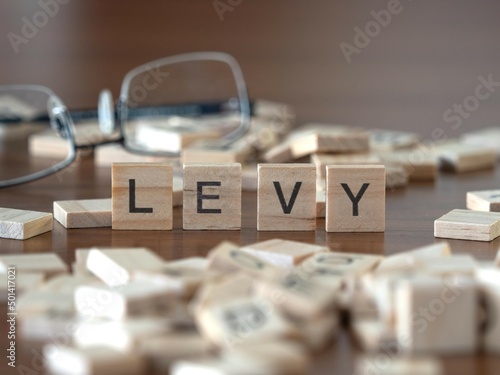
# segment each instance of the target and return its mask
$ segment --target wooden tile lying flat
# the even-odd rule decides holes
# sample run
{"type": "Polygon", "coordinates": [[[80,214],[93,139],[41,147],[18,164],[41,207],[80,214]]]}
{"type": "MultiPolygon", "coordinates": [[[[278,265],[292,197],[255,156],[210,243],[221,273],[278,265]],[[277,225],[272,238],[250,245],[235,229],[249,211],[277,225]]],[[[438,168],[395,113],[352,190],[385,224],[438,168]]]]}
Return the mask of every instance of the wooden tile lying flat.
{"type": "Polygon", "coordinates": [[[72,317],[75,313],[73,297],[70,295],[63,293],[58,293],[43,291],[32,290],[25,293],[17,298],[17,310],[19,319],[31,319],[42,314],[49,313],[54,316],[67,317],[72,317]]]}
{"type": "Polygon", "coordinates": [[[495,149],[487,148],[480,146],[469,145],[457,142],[449,142],[436,147],[436,155],[438,156],[440,164],[440,168],[444,170],[450,170],[459,173],[495,168],[497,159],[497,153],[495,149]]]}
{"type": "Polygon", "coordinates": [[[410,150],[401,150],[393,152],[379,152],[378,155],[382,162],[386,165],[402,165],[409,177],[409,181],[432,181],[436,180],[438,167],[437,158],[433,152],[420,147],[410,150]]]}
{"type": "Polygon", "coordinates": [[[306,126],[304,130],[299,129],[298,132],[301,132],[300,136],[295,137],[291,143],[291,151],[295,159],[315,153],[336,152],[363,152],[369,150],[369,133],[345,126],[325,125],[320,125],[316,126],[312,125],[306,126]]]}
{"type": "Polygon", "coordinates": [[[415,146],[419,141],[419,135],[415,133],[399,131],[388,130],[378,129],[374,129],[369,131],[371,144],[371,149],[377,151],[390,151],[409,148],[415,146]]]}
{"type": "Polygon", "coordinates": [[[78,324],[78,320],[72,312],[68,311],[63,311],[55,309],[48,309],[30,315],[20,321],[20,327],[19,334],[25,341],[33,345],[42,345],[51,342],[56,336],[61,345],[73,345],[72,335],[73,331],[72,330],[78,324]]]}
{"type": "Polygon", "coordinates": [[[361,153],[359,154],[315,154],[311,155],[311,162],[316,166],[317,176],[321,178],[326,178],[326,165],[362,165],[381,164],[381,160],[379,156],[373,153],[361,153]]]}
{"type": "Polygon", "coordinates": [[[478,268],[478,265],[474,257],[469,254],[460,254],[447,257],[440,257],[432,259],[427,259],[422,261],[424,272],[427,274],[445,277],[452,275],[457,275],[469,277],[474,277],[478,268]]]}
{"type": "Polygon", "coordinates": [[[479,268],[477,272],[478,288],[482,301],[484,301],[486,318],[485,323],[485,329],[481,333],[481,343],[482,347],[487,353],[494,354],[500,354],[500,322],[498,318],[498,312],[500,308],[500,269],[493,267],[479,268]]]}
{"type": "Polygon", "coordinates": [[[114,163],[112,169],[112,229],[125,230],[172,230],[172,193],[173,171],[172,165],[167,163],[114,163]]]}
{"type": "Polygon", "coordinates": [[[474,353],[477,348],[478,339],[477,324],[478,320],[476,303],[478,299],[475,282],[469,278],[452,278],[444,279],[437,277],[421,277],[399,281],[394,297],[396,302],[396,335],[404,351],[415,353],[455,354],[460,353],[474,353]]]}
{"type": "Polygon", "coordinates": [[[57,346],[57,349],[49,345],[44,348],[44,356],[46,365],[49,373],[56,375],[137,375],[144,374],[147,368],[145,360],[141,358],[136,354],[132,352],[128,353],[124,353],[105,347],[93,347],[85,349],[76,349],[71,347],[57,346]]]}
{"type": "Polygon", "coordinates": [[[259,361],[248,361],[245,363],[240,363],[230,360],[221,359],[216,357],[210,357],[208,358],[203,358],[178,360],[172,364],[169,374],[172,375],[205,375],[209,374],[220,375],[251,375],[255,374],[268,375],[282,375],[282,373],[277,369],[268,368],[259,361]]]}
{"type": "Polygon", "coordinates": [[[285,140],[281,143],[273,147],[266,152],[263,156],[263,160],[269,163],[283,163],[292,161],[294,158],[291,149],[290,142],[285,140]]]}
{"type": "Polygon", "coordinates": [[[380,356],[375,354],[372,356],[362,356],[356,359],[354,375],[425,375],[441,375],[445,374],[443,366],[438,358],[430,357],[418,357],[414,358],[410,357],[402,357],[393,359],[387,356],[387,360],[380,360],[380,356]]]}
{"type": "Polygon", "coordinates": [[[364,352],[372,353],[376,353],[383,345],[392,344],[391,346],[399,345],[385,324],[381,321],[377,319],[357,319],[352,322],[351,328],[354,338],[361,347],[364,352]]]}
{"type": "Polygon", "coordinates": [[[116,163],[152,163],[173,162],[178,160],[178,158],[172,158],[155,156],[136,154],[127,151],[123,146],[116,144],[110,144],[106,145],[103,145],[95,149],[94,162],[95,165],[101,167],[109,167],[116,163]]]}
{"type": "Polygon", "coordinates": [[[301,343],[305,345],[311,352],[318,352],[323,350],[331,344],[341,327],[339,318],[337,314],[326,314],[328,315],[320,316],[312,321],[304,320],[298,323],[298,327],[301,333],[301,343]]]}
{"type": "Polygon", "coordinates": [[[195,331],[180,331],[178,332],[173,332],[159,336],[145,339],[140,341],[137,350],[140,355],[145,357],[151,365],[152,369],[157,372],[164,371],[168,371],[171,364],[176,360],[185,359],[205,357],[210,356],[210,346],[208,342],[195,331]]]}
{"type": "Polygon", "coordinates": [[[262,341],[274,339],[287,339],[297,337],[298,334],[295,328],[287,321],[274,309],[269,309],[267,305],[260,299],[246,298],[239,298],[207,308],[203,309],[196,315],[197,325],[202,335],[213,343],[219,347],[230,348],[231,346],[252,341],[262,341]]]}
{"type": "Polygon", "coordinates": [[[324,218],[326,215],[326,191],[316,191],[316,217],[319,218],[324,218]]]}
{"type": "Polygon", "coordinates": [[[485,190],[481,191],[475,191],[467,192],[466,200],[467,204],[467,209],[479,211],[483,211],[500,212],[500,190],[485,190]]]}
{"type": "Polygon", "coordinates": [[[409,181],[409,175],[406,169],[401,165],[393,165],[389,164],[385,166],[386,168],[386,189],[390,189],[403,187],[408,185],[409,181]]]}
{"type": "Polygon", "coordinates": [[[208,141],[200,141],[192,144],[182,150],[181,155],[181,163],[244,163],[248,160],[252,153],[252,148],[245,142],[236,142],[228,147],[222,147],[220,144],[208,141]]]}
{"type": "Polygon", "coordinates": [[[299,242],[279,239],[273,239],[253,244],[242,247],[241,250],[270,263],[283,268],[291,268],[300,263],[305,259],[319,252],[325,252],[330,250],[327,247],[299,242]]]}
{"type": "Polygon", "coordinates": [[[53,222],[53,218],[51,213],[5,208],[0,208],[0,238],[14,239],[21,240],[25,240],[38,235],[52,230],[53,222]]]}
{"type": "Polygon", "coordinates": [[[257,215],[257,230],[262,231],[306,231],[315,230],[316,226],[316,171],[314,165],[310,164],[258,164],[258,192],[257,215]]]}
{"type": "Polygon", "coordinates": [[[192,163],[184,165],[183,230],[241,230],[241,165],[237,163],[192,163]]]}
{"type": "Polygon", "coordinates": [[[455,209],[444,215],[434,222],[434,237],[456,239],[482,241],[491,241],[500,235],[500,213],[474,211],[459,209],[455,209]]]}
{"type": "Polygon", "coordinates": [[[327,187],[326,232],[383,232],[385,228],[385,166],[367,165],[345,166],[339,165],[337,166],[327,166],[327,187]]]}
{"type": "Polygon", "coordinates": [[[9,279],[10,275],[6,272],[0,272],[0,303],[7,303],[9,293],[9,289],[15,286],[15,290],[16,296],[21,296],[24,292],[29,291],[35,289],[40,286],[43,282],[45,278],[45,274],[38,272],[16,272],[15,279],[9,279]]]}
{"type": "Polygon", "coordinates": [[[47,279],[56,275],[66,273],[68,272],[68,267],[57,254],[51,253],[40,253],[38,254],[3,255],[0,255],[0,273],[6,273],[9,266],[14,266],[18,272],[28,272],[43,273],[47,279]]]}
{"type": "Polygon", "coordinates": [[[100,279],[110,286],[114,286],[126,284],[132,279],[132,275],[134,271],[152,271],[161,272],[164,263],[163,259],[150,250],[145,248],[130,248],[126,249],[120,248],[93,248],[88,252],[86,261],[87,269],[100,279]]]}
{"type": "Polygon", "coordinates": [[[111,199],[93,199],[89,200],[57,201],[53,203],[54,219],[61,223],[66,228],[86,228],[107,227],[111,227],[111,214],[112,208],[111,199]]]}
{"type": "Polygon", "coordinates": [[[500,154],[500,150],[499,146],[500,142],[500,127],[491,127],[469,132],[463,134],[461,138],[461,142],[471,145],[478,146],[486,148],[496,149],[497,153],[500,154]]]}

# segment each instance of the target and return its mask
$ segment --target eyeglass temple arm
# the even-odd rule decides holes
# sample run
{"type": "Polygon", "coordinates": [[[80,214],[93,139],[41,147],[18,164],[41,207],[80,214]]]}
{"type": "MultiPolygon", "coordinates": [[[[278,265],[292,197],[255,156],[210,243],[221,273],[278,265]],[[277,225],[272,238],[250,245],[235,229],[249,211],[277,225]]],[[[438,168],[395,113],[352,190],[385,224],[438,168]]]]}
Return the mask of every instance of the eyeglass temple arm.
{"type": "MultiPolygon", "coordinates": [[[[132,118],[151,116],[194,116],[216,114],[226,111],[231,108],[229,102],[225,101],[221,102],[210,102],[204,103],[182,104],[162,106],[147,106],[132,108],[128,108],[128,115],[132,118]]],[[[96,119],[98,118],[98,113],[97,109],[86,109],[82,110],[76,110],[70,111],[71,117],[75,123],[80,121],[96,119]]],[[[0,113],[0,122],[5,123],[16,123],[26,121],[26,119],[14,117],[3,119],[0,113]]],[[[49,121],[49,117],[45,114],[29,120],[35,122],[40,122],[49,121]]],[[[250,102],[250,114],[252,115],[254,111],[254,103],[250,102]]],[[[115,109],[115,117],[117,113],[115,109]]]]}

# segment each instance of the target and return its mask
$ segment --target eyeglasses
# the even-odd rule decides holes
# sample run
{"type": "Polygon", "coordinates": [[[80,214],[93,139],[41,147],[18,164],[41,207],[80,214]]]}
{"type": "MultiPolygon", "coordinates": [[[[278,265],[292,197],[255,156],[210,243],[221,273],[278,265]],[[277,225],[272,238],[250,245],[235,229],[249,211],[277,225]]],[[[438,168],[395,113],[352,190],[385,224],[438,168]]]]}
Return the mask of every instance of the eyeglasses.
{"type": "Polygon", "coordinates": [[[97,110],[69,111],[59,97],[50,88],[34,85],[0,85],[0,187],[22,184],[54,174],[70,165],[76,159],[77,151],[111,143],[119,143],[128,151],[139,154],[159,156],[179,156],[180,148],[171,144],[175,133],[190,134],[215,139],[219,147],[226,147],[246,134],[250,125],[250,105],[242,72],[236,60],[228,54],[216,52],[201,52],[178,55],[159,59],[137,67],[125,75],[116,108],[109,90],[104,90],[100,96],[97,110]],[[60,150],[46,149],[42,157],[29,152],[36,145],[36,141],[45,137],[50,139],[57,138],[64,141],[57,146],[60,150]],[[99,128],[93,127],[95,137],[81,136],[79,129],[85,129],[86,123],[98,120],[99,128]]]}

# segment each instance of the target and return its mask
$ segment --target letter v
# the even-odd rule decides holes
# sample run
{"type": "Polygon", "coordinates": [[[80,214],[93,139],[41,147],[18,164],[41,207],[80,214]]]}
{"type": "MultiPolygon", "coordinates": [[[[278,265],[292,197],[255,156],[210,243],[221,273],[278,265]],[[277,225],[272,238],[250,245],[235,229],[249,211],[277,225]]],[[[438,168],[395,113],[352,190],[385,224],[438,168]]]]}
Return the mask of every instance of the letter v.
{"type": "Polygon", "coordinates": [[[279,199],[282,208],[284,213],[286,214],[290,214],[292,210],[299,191],[301,186],[302,182],[296,182],[294,187],[289,201],[288,204],[285,200],[281,186],[279,182],[278,181],[274,181],[273,183],[279,199]]]}

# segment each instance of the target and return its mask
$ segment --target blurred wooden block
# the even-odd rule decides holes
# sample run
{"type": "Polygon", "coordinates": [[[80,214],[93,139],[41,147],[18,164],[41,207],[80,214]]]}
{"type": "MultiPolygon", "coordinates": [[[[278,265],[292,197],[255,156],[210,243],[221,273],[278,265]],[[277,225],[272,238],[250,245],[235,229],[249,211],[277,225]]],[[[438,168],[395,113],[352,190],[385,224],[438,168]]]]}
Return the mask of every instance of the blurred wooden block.
{"type": "Polygon", "coordinates": [[[317,189],[316,194],[316,217],[319,218],[324,218],[326,215],[326,191],[318,191],[317,189]]]}
{"type": "Polygon", "coordinates": [[[500,154],[500,146],[499,148],[500,140],[500,127],[489,127],[482,129],[465,133],[461,137],[461,142],[465,144],[483,147],[486,148],[495,149],[497,152],[497,154],[500,154]]]}
{"type": "Polygon", "coordinates": [[[400,280],[395,292],[396,310],[396,336],[404,351],[415,353],[455,354],[462,353],[474,353],[477,348],[477,324],[478,320],[476,303],[478,298],[475,284],[470,278],[454,278],[444,279],[437,277],[420,277],[412,279],[400,280]]]}
{"type": "Polygon", "coordinates": [[[105,284],[100,280],[93,275],[87,276],[78,276],[71,274],[60,274],[53,277],[41,285],[37,290],[41,292],[51,292],[55,294],[64,294],[70,296],[72,296],[77,288],[81,286],[91,285],[96,286],[104,286],[105,284]]]}
{"type": "Polygon", "coordinates": [[[46,278],[49,278],[56,275],[66,273],[68,272],[68,267],[57,254],[51,253],[41,253],[39,254],[31,254],[9,255],[0,255],[0,273],[7,273],[8,268],[12,266],[16,268],[16,272],[27,273],[40,273],[44,274],[46,278]]]}
{"type": "Polygon", "coordinates": [[[362,165],[381,164],[381,158],[375,154],[371,153],[361,153],[359,154],[315,154],[311,155],[311,162],[316,165],[317,176],[321,178],[326,178],[326,165],[362,165]]]}
{"type": "Polygon", "coordinates": [[[107,227],[111,227],[111,214],[112,208],[111,199],[93,199],[89,200],[57,201],[53,203],[54,219],[61,223],[66,228],[86,228],[107,227]]]}
{"type": "Polygon", "coordinates": [[[312,352],[320,352],[329,346],[335,338],[340,329],[341,329],[340,320],[337,314],[327,314],[312,320],[303,320],[298,323],[298,327],[302,335],[301,342],[312,352]]]}
{"type": "Polygon", "coordinates": [[[291,161],[294,159],[291,148],[291,142],[286,140],[281,143],[275,146],[270,149],[262,156],[263,160],[269,163],[283,163],[291,161]]]}
{"type": "Polygon", "coordinates": [[[478,268],[478,265],[474,257],[469,254],[460,254],[447,257],[430,258],[422,261],[422,268],[424,269],[426,274],[444,277],[449,277],[455,275],[455,276],[474,277],[478,268]]]}
{"type": "Polygon", "coordinates": [[[498,311],[500,311],[500,270],[496,267],[488,267],[486,268],[479,268],[477,271],[477,275],[478,287],[482,303],[485,307],[485,315],[486,315],[484,327],[485,327],[481,332],[481,341],[482,347],[487,353],[499,355],[500,351],[500,321],[498,318],[498,311]]]}
{"type": "Polygon", "coordinates": [[[420,138],[418,134],[409,132],[398,131],[379,129],[374,129],[369,131],[370,135],[371,149],[377,151],[391,151],[401,149],[409,148],[414,146],[418,143],[420,138]]]}
{"type": "Polygon", "coordinates": [[[315,230],[316,226],[316,173],[314,165],[310,164],[258,164],[258,192],[257,215],[257,230],[262,231],[306,231],[315,230]]]}
{"type": "Polygon", "coordinates": [[[160,271],[155,270],[151,271],[136,271],[133,276],[135,280],[149,281],[168,286],[175,295],[184,298],[190,298],[195,292],[206,276],[208,265],[207,259],[198,257],[191,257],[164,263],[160,271]]]}
{"type": "Polygon", "coordinates": [[[495,260],[495,263],[497,267],[500,267],[500,250],[498,250],[495,260]]]}
{"type": "Polygon", "coordinates": [[[157,372],[164,371],[168,371],[171,364],[177,360],[194,358],[207,357],[210,353],[210,344],[205,340],[195,331],[189,331],[185,332],[181,331],[179,332],[174,332],[151,338],[146,338],[139,343],[137,351],[140,355],[145,357],[151,365],[152,369],[157,372]]]}
{"type": "Polygon", "coordinates": [[[500,190],[485,190],[481,191],[475,191],[467,192],[466,200],[467,204],[467,209],[479,211],[483,211],[500,212],[500,190]]]}
{"type": "Polygon", "coordinates": [[[183,230],[241,230],[241,165],[237,163],[193,163],[184,165],[184,187],[183,210],[183,230]]]}
{"type": "Polygon", "coordinates": [[[175,361],[171,366],[169,374],[172,375],[205,375],[209,374],[220,375],[251,375],[255,374],[270,375],[280,375],[283,373],[276,369],[266,367],[259,361],[248,361],[244,363],[239,363],[233,360],[221,359],[214,356],[214,357],[191,359],[187,359],[175,361]]]}
{"type": "Polygon", "coordinates": [[[395,358],[387,357],[387,360],[381,361],[379,355],[374,354],[371,356],[362,356],[356,359],[354,375],[425,375],[441,375],[445,374],[443,366],[438,358],[430,357],[418,357],[414,358],[410,357],[397,357],[395,358]]]}
{"type": "Polygon", "coordinates": [[[291,148],[292,154],[295,159],[315,153],[322,153],[359,152],[368,151],[370,146],[369,133],[345,126],[325,125],[320,124],[318,125],[311,124],[302,129],[297,130],[301,136],[296,136],[291,143],[291,148]]]}
{"type": "Polygon", "coordinates": [[[116,163],[154,163],[173,162],[178,161],[179,158],[136,154],[129,152],[122,146],[118,144],[109,144],[100,146],[95,149],[94,162],[95,165],[101,167],[109,167],[116,163]]]}
{"type": "Polygon", "coordinates": [[[44,348],[44,356],[46,365],[49,373],[56,375],[136,375],[145,373],[147,368],[145,360],[141,358],[136,354],[132,352],[128,353],[124,353],[105,347],[92,347],[84,349],[77,349],[67,346],[57,346],[57,349],[50,345],[44,348]],[[54,350],[57,350],[57,355],[54,355],[54,350]]]}
{"type": "Polygon", "coordinates": [[[183,178],[181,177],[175,176],[173,177],[172,198],[172,203],[173,207],[181,207],[183,203],[183,178]]]}
{"type": "Polygon", "coordinates": [[[252,149],[247,143],[239,141],[228,146],[222,147],[218,143],[207,141],[200,141],[191,144],[182,150],[181,155],[181,163],[245,163],[252,153],[252,149]]]}
{"type": "Polygon", "coordinates": [[[274,274],[276,268],[268,262],[247,252],[240,250],[238,246],[232,243],[225,241],[220,244],[210,251],[208,255],[208,269],[212,271],[227,273],[238,272],[243,272],[257,278],[265,278],[266,275],[274,274]]]}
{"type": "Polygon", "coordinates": [[[379,152],[378,155],[384,165],[400,165],[405,169],[410,181],[434,181],[437,175],[438,165],[437,158],[433,152],[422,148],[417,148],[410,150],[401,150],[390,152],[379,152]]]}
{"type": "Polygon", "coordinates": [[[69,318],[73,317],[75,313],[73,296],[66,293],[55,293],[51,291],[43,291],[33,290],[25,293],[17,298],[17,308],[18,318],[21,320],[28,320],[43,314],[48,314],[62,318],[69,318]]]}
{"type": "Polygon", "coordinates": [[[384,323],[377,319],[355,319],[351,325],[351,330],[355,339],[364,352],[372,353],[376,353],[385,345],[389,346],[392,341],[392,346],[397,345],[396,339],[384,323]]]}
{"type": "Polygon", "coordinates": [[[168,304],[172,299],[172,294],[170,288],[165,285],[148,281],[132,281],[117,288],[112,289],[107,286],[81,286],[76,289],[74,294],[76,310],[80,316],[88,317],[89,311],[92,308],[93,304],[99,306],[93,310],[92,316],[115,320],[122,320],[128,317],[135,316],[143,316],[156,314],[165,309],[168,304]]]}
{"type": "Polygon", "coordinates": [[[295,328],[278,313],[275,309],[270,309],[261,299],[243,298],[239,298],[228,302],[202,309],[196,314],[197,326],[203,337],[210,341],[219,347],[230,348],[235,345],[252,341],[260,342],[273,339],[287,339],[297,337],[298,334],[295,328]]]}
{"type": "Polygon", "coordinates": [[[253,164],[249,164],[242,167],[242,190],[245,191],[257,191],[258,187],[258,174],[257,165],[253,164]]]}
{"type": "Polygon", "coordinates": [[[401,165],[393,165],[389,164],[385,166],[386,168],[386,188],[391,189],[403,187],[408,185],[409,181],[409,175],[406,169],[401,165]]]}
{"type": "Polygon", "coordinates": [[[385,228],[385,166],[371,165],[345,166],[339,165],[337,166],[327,166],[327,185],[326,232],[383,232],[385,228]]]}
{"type": "Polygon", "coordinates": [[[51,213],[5,208],[0,208],[0,238],[14,239],[19,240],[25,240],[38,235],[52,230],[53,222],[53,218],[51,213]]]}
{"type": "Polygon", "coordinates": [[[487,148],[480,146],[470,145],[457,142],[449,142],[436,147],[436,154],[439,159],[441,169],[453,171],[457,173],[461,173],[474,171],[494,168],[497,160],[497,153],[495,149],[487,148]]]}
{"type": "Polygon", "coordinates": [[[165,163],[114,163],[112,169],[112,229],[125,230],[172,230],[172,198],[173,168],[171,164],[165,163]]]}
{"type": "Polygon", "coordinates": [[[455,209],[444,215],[434,222],[434,237],[444,238],[482,241],[491,241],[500,235],[500,213],[490,212],[471,211],[460,209],[455,209]]]}
{"type": "Polygon", "coordinates": [[[242,247],[241,250],[276,266],[283,268],[291,268],[301,263],[305,259],[319,252],[326,252],[330,250],[327,247],[279,239],[274,239],[260,242],[242,247]]]}
{"type": "Polygon", "coordinates": [[[100,248],[93,248],[87,253],[86,268],[110,287],[127,284],[132,278],[133,271],[150,271],[161,272],[164,263],[163,259],[150,250],[145,248],[130,248],[126,249],[100,248]]]}
{"type": "Polygon", "coordinates": [[[8,295],[14,290],[10,289],[15,287],[15,292],[16,296],[20,296],[24,293],[31,290],[35,289],[42,284],[45,278],[44,274],[40,272],[22,272],[16,271],[15,275],[15,279],[11,279],[14,275],[12,272],[8,273],[8,271],[4,272],[0,272],[0,303],[7,304],[8,295]],[[9,276],[11,277],[9,280],[9,276]]]}

